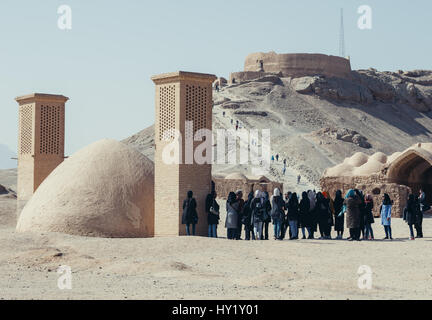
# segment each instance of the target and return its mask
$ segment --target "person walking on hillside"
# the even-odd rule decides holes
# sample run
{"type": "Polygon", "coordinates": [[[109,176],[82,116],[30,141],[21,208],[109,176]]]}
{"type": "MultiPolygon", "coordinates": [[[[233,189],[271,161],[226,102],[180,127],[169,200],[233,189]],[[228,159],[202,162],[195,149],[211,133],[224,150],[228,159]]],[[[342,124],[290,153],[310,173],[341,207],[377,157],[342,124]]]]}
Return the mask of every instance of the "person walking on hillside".
{"type": "Polygon", "coordinates": [[[237,235],[238,226],[237,221],[238,223],[239,201],[238,203],[237,198],[234,192],[230,192],[226,203],[226,213],[227,211],[226,218],[225,226],[227,229],[227,238],[231,240],[235,240],[237,235]]]}
{"type": "Polygon", "coordinates": [[[386,236],[384,239],[388,239],[393,240],[391,226],[392,202],[388,194],[384,194],[384,197],[383,202],[380,208],[381,219],[381,223],[384,227],[386,236]]]}
{"type": "Polygon", "coordinates": [[[206,211],[208,219],[208,237],[218,238],[217,237],[217,227],[219,223],[220,217],[220,207],[216,200],[217,195],[215,191],[214,190],[209,194],[207,195],[206,202],[206,211]]]}
{"type": "Polygon", "coordinates": [[[373,232],[372,225],[374,222],[374,218],[373,211],[374,205],[372,196],[369,194],[367,194],[365,200],[365,218],[364,216],[365,222],[365,230],[364,239],[369,240],[374,240],[374,234],[373,232]]]}
{"type": "Polygon", "coordinates": [[[335,195],[334,204],[334,210],[335,224],[334,228],[337,234],[337,235],[336,239],[340,240],[343,238],[344,226],[344,215],[343,213],[341,214],[344,204],[344,199],[343,199],[341,190],[337,190],[335,195]]]}
{"type": "Polygon", "coordinates": [[[279,154],[276,154],[276,160],[278,163],[279,158],[279,154]]]}
{"type": "Polygon", "coordinates": [[[272,164],[273,163],[274,163],[275,158],[273,154],[271,157],[272,164]]]}
{"type": "Polygon", "coordinates": [[[302,231],[303,237],[303,239],[306,239],[306,234],[305,229],[309,230],[308,231],[308,238],[310,239],[312,236],[311,226],[310,203],[308,196],[306,192],[302,192],[302,196],[301,200],[299,204],[299,225],[302,231]]]}
{"type": "Polygon", "coordinates": [[[239,240],[241,240],[242,227],[243,213],[245,203],[243,199],[243,194],[242,190],[237,190],[236,193],[237,200],[239,204],[238,212],[237,227],[236,239],[239,240]]]}
{"type": "Polygon", "coordinates": [[[291,196],[288,202],[288,210],[287,217],[289,225],[290,235],[290,240],[297,240],[298,238],[298,231],[299,209],[299,204],[297,194],[294,192],[291,196]]]}
{"type": "Polygon", "coordinates": [[[265,206],[264,195],[262,191],[258,190],[255,191],[255,196],[251,203],[251,205],[252,215],[251,220],[253,224],[254,234],[256,240],[261,240],[262,238],[262,234],[263,226],[265,211],[265,206]]]}
{"type": "Polygon", "coordinates": [[[273,221],[274,231],[274,238],[275,240],[279,240],[281,236],[281,232],[282,222],[284,221],[285,217],[285,213],[284,211],[285,207],[285,203],[282,198],[279,188],[275,188],[273,194],[272,201],[271,217],[273,221]]]}
{"type": "Polygon", "coordinates": [[[195,236],[196,226],[196,225],[198,221],[198,215],[196,209],[197,204],[195,198],[193,198],[193,192],[188,190],[187,194],[187,198],[184,200],[183,205],[182,224],[186,225],[186,232],[187,236],[191,236],[189,235],[195,236]],[[192,231],[191,233],[190,226],[191,224],[192,226],[192,231]]]}
{"type": "Polygon", "coordinates": [[[361,201],[358,197],[353,189],[350,189],[347,193],[345,197],[344,203],[346,210],[345,212],[346,216],[346,225],[349,230],[350,234],[349,241],[355,241],[353,240],[361,241],[360,236],[360,213],[359,206],[361,201]]]}
{"type": "Polygon", "coordinates": [[[301,175],[298,175],[297,178],[297,184],[300,184],[301,179],[301,175]]]}
{"type": "Polygon", "coordinates": [[[248,199],[244,205],[242,216],[242,222],[244,226],[245,232],[245,240],[251,240],[249,239],[255,240],[255,235],[253,231],[252,211],[251,206],[252,201],[254,198],[253,192],[249,192],[248,199]]]}
{"type": "Polygon", "coordinates": [[[413,227],[415,226],[418,214],[418,211],[420,211],[420,207],[419,204],[416,200],[414,194],[410,194],[408,199],[407,204],[404,210],[403,219],[408,225],[410,230],[410,240],[415,240],[413,227]]]}

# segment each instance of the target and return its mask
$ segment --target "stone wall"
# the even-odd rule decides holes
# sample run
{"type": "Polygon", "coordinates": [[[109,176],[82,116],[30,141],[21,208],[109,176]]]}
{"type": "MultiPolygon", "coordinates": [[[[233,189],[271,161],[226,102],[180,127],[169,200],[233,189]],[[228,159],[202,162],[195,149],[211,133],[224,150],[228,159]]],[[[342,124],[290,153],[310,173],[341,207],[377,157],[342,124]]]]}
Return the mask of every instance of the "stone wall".
{"type": "Polygon", "coordinates": [[[287,54],[278,54],[274,52],[270,52],[268,53],[253,53],[247,56],[244,69],[245,72],[258,72],[277,73],[281,72],[284,77],[299,77],[321,75],[331,77],[349,78],[351,75],[351,69],[350,60],[340,57],[321,54],[309,54],[305,53],[287,54]]]}
{"type": "Polygon", "coordinates": [[[246,71],[242,72],[234,72],[230,74],[229,83],[231,85],[237,83],[241,83],[243,82],[255,80],[261,78],[265,76],[273,75],[277,75],[282,76],[282,74],[280,73],[274,73],[255,71],[246,71]]]}
{"type": "Polygon", "coordinates": [[[392,216],[399,218],[403,216],[403,210],[405,207],[408,196],[411,191],[410,187],[393,183],[389,183],[384,176],[377,174],[369,176],[335,177],[324,177],[320,179],[321,190],[329,192],[333,199],[337,190],[341,190],[344,196],[349,189],[357,189],[362,190],[365,195],[370,193],[373,197],[374,205],[374,215],[378,218],[380,214],[379,210],[383,199],[383,194],[388,193],[393,202],[392,216]]]}
{"type": "Polygon", "coordinates": [[[283,194],[283,184],[281,183],[271,181],[269,182],[263,182],[247,180],[235,179],[229,179],[212,177],[215,184],[215,187],[218,198],[226,199],[229,193],[230,192],[234,192],[238,190],[243,190],[244,199],[246,200],[249,192],[255,192],[256,190],[260,190],[269,192],[270,197],[271,196],[275,188],[279,188],[283,194]]]}

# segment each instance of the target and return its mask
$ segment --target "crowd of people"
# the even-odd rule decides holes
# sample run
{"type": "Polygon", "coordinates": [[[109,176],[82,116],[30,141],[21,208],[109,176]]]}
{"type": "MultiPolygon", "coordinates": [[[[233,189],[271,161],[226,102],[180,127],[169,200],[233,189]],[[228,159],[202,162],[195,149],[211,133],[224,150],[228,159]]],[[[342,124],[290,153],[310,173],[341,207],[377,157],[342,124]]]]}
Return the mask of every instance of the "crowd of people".
{"type": "MultiPolygon", "coordinates": [[[[280,190],[275,188],[271,197],[266,191],[255,190],[255,193],[250,192],[246,200],[243,200],[243,191],[230,192],[227,198],[225,227],[227,231],[227,238],[233,240],[241,240],[243,231],[245,240],[269,240],[269,224],[273,225],[275,241],[287,239],[298,240],[301,232],[302,239],[315,239],[318,232],[318,239],[332,239],[332,228],[336,233],[335,239],[340,240],[344,237],[345,225],[349,232],[348,241],[375,240],[372,226],[375,222],[373,211],[374,207],[373,197],[369,194],[365,195],[360,190],[354,189],[349,190],[344,197],[340,190],[336,191],[333,199],[328,192],[317,192],[310,190],[303,192],[299,200],[296,193],[287,192],[283,197],[280,190]]],[[[425,193],[421,189],[419,196],[410,193],[402,219],[409,225],[410,240],[423,237],[422,223],[423,219],[423,212],[431,209],[426,203],[425,193]],[[416,237],[414,233],[414,227],[416,231],[416,237]]],[[[217,201],[217,193],[213,191],[207,196],[205,205],[208,223],[208,236],[218,238],[217,230],[220,220],[220,207],[217,201]]],[[[195,226],[199,220],[196,208],[196,201],[193,197],[193,192],[189,191],[183,205],[182,223],[186,226],[186,235],[195,235],[195,226]]],[[[381,223],[385,232],[385,239],[393,240],[391,224],[392,210],[393,203],[388,194],[384,194],[379,210],[381,223]]]]}

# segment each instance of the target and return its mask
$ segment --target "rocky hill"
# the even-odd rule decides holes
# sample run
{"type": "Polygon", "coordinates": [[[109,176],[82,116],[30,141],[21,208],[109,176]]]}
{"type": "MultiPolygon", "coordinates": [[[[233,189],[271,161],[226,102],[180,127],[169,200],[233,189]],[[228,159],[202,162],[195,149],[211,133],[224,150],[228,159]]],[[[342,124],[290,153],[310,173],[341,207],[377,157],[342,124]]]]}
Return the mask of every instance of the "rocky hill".
{"type": "MultiPolygon", "coordinates": [[[[390,72],[379,72],[374,69],[354,71],[349,79],[327,78],[322,76],[295,78],[282,78],[275,75],[268,75],[261,78],[224,87],[218,92],[214,91],[213,128],[233,128],[237,119],[244,129],[271,129],[271,153],[280,155],[280,162],[272,164],[270,177],[285,183],[285,189],[299,189],[318,185],[318,181],[324,170],[342,161],[347,157],[358,151],[370,154],[380,151],[388,154],[402,150],[417,142],[430,142],[432,137],[432,71],[390,72]],[[285,176],[282,175],[282,161],[285,157],[289,167],[285,176]],[[297,174],[301,174],[303,183],[298,187],[295,180],[297,174]]],[[[125,142],[135,147],[152,158],[154,138],[153,127],[150,127],[125,140],[125,142]]],[[[236,171],[250,173],[248,166],[214,165],[214,174],[236,171]]]]}

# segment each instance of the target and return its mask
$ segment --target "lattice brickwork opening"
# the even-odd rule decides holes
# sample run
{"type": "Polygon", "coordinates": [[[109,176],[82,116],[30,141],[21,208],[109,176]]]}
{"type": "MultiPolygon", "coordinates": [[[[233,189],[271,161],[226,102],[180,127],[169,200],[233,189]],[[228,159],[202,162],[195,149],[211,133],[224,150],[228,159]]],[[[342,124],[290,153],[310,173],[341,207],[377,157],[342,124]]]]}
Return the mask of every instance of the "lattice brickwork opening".
{"type": "Polygon", "coordinates": [[[19,110],[20,132],[20,154],[32,154],[32,136],[33,130],[32,132],[33,122],[33,109],[32,105],[22,105],[19,110]]]}
{"type": "Polygon", "coordinates": [[[210,95],[209,88],[195,85],[186,85],[186,121],[193,121],[193,133],[190,132],[186,132],[186,138],[192,138],[191,134],[195,135],[195,133],[199,130],[207,127],[207,108],[209,96],[210,95]]]}
{"type": "Polygon", "coordinates": [[[60,154],[60,141],[61,111],[61,106],[55,106],[41,105],[41,117],[40,134],[41,138],[40,143],[40,154],[60,154]]]}
{"type": "MultiPolygon", "coordinates": [[[[159,89],[159,140],[163,140],[164,136],[164,132],[171,129],[175,129],[175,115],[176,93],[176,85],[168,85],[166,86],[160,86],[159,89]]],[[[175,138],[173,133],[169,135],[170,140],[171,139],[175,138]]]]}

